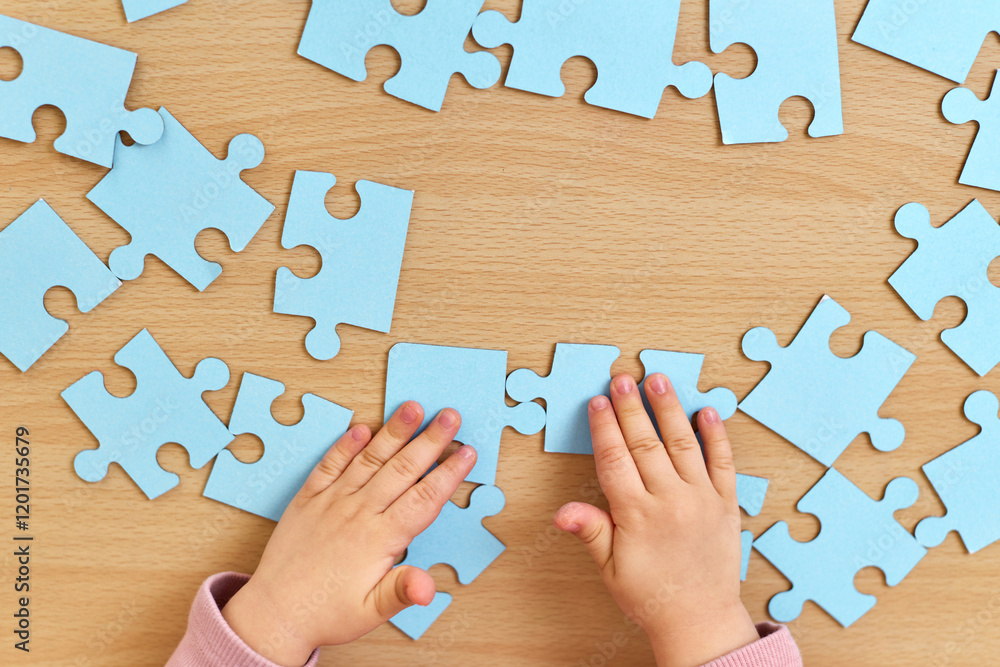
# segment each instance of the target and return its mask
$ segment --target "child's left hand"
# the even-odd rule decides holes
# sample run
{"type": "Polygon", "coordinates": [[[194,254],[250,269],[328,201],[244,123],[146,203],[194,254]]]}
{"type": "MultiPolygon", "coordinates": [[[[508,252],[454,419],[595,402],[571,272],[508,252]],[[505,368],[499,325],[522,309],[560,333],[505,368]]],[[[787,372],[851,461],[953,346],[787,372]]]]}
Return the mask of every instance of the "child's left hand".
{"type": "Polygon", "coordinates": [[[235,594],[222,612],[230,627],[254,650],[280,665],[301,666],[318,646],[344,644],[365,635],[411,604],[429,605],[435,594],[435,583],[427,572],[413,567],[392,567],[414,537],[428,527],[473,467],[476,459],[474,449],[464,445],[442,464],[420,479],[457,435],[461,416],[452,409],[443,410],[421,435],[410,441],[425,417],[420,405],[411,401],[400,408],[374,438],[367,426],[355,426],[330,449],[286,510],[269,541],[257,569],[247,584],[235,594]]]}

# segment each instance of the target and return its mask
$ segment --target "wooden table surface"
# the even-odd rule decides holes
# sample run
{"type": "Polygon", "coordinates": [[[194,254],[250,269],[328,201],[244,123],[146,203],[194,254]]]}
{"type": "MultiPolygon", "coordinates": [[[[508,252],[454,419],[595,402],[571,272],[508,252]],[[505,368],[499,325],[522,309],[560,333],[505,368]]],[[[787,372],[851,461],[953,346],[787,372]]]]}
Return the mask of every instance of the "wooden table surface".
{"type": "MultiPolygon", "coordinates": [[[[311,391],[355,410],[356,423],[381,424],[387,350],[398,341],[508,349],[510,367],[547,372],[556,342],[615,344],[623,350],[612,370],[642,376],[637,354],[646,347],[706,353],[701,387],[728,386],[742,399],[768,369],[741,354],[740,338],[751,326],[768,325],[786,345],[824,293],[835,297],[855,318],[830,342],[835,353],[850,357],[874,328],[920,356],[880,412],[904,421],[907,442],[893,453],[880,453],[859,436],[836,466],[870,495],[880,497],[888,480],[904,474],[918,481],[921,499],[895,516],[910,530],[921,517],[944,512],[919,466],[978,432],[962,415],[962,402],[974,389],[1000,389],[997,371],[981,380],[939,341],[938,331],[962,322],[965,305],[948,298],[930,322],[920,322],[886,282],[915,245],[892,228],[893,213],[904,202],[922,201],[939,225],[975,198],[1000,213],[1000,195],[956,183],[976,125],[952,126],[938,110],[950,82],[849,41],[864,0],[837,1],[846,134],[814,140],[804,134],[812,109],[801,98],[786,102],[780,114],[792,138],[775,145],[722,146],[713,95],[689,102],[670,89],[653,121],[585,105],[581,96],[597,77],[591,62],[576,58],[563,68],[569,94],[556,100],[499,87],[477,92],[456,76],[440,114],[388,97],[380,86],[399,66],[396,52],[381,46],[368,56],[370,80],[356,84],[295,54],[309,6],[307,0],[200,0],[129,26],[117,0],[77,3],[3,0],[1,12],[140,53],[129,107],[164,105],[218,157],[236,134],[250,132],[263,139],[268,157],[244,179],[278,207],[246,252],[232,254],[219,231],[202,233],[196,247],[225,268],[221,277],[201,294],[152,257],[143,274],[86,316],[77,311],[70,291],[55,288],[44,301],[51,314],[69,320],[71,331],[26,374],[0,362],[0,431],[6,441],[2,575],[0,663],[43,665],[151,665],[164,661],[182,635],[192,595],[203,578],[221,570],[252,571],[274,524],[201,497],[209,467],[193,471],[180,445],[163,447],[158,462],[181,475],[180,487],[151,502],[116,465],[100,484],[83,483],[72,471],[73,456],[97,443],[58,393],[90,370],[103,370],[111,393],[127,396],[136,380],[112,362],[115,351],[146,326],[185,375],[209,355],[227,361],[233,378],[223,391],[206,394],[209,405],[227,422],[243,370],[286,382],[274,414],[288,424],[301,418],[300,394],[311,391]],[[342,326],[343,352],[332,362],[316,362],[304,350],[310,320],[272,314],[274,274],[284,264],[303,276],[319,269],[319,255],[309,249],[283,250],[278,239],[295,169],[330,171],[342,179],[326,199],[331,213],[345,218],[358,209],[355,180],[368,179],[417,191],[391,335],[342,326]],[[32,452],[32,639],[29,660],[12,648],[13,439],[16,426],[30,428],[32,452]]],[[[475,583],[460,589],[449,567],[433,568],[439,587],[456,595],[451,608],[418,644],[388,625],[354,644],[324,652],[326,665],[602,665],[602,651],[626,625],[581,545],[551,528],[551,515],[562,503],[593,493],[593,459],[542,453],[542,435],[522,436],[507,429],[497,479],[509,499],[505,512],[484,522],[509,548],[475,583]]],[[[878,595],[878,606],[847,630],[810,602],[791,627],[809,664],[987,664],[1000,648],[1000,545],[969,556],[954,532],[897,587],[887,588],[881,571],[866,568],[855,580],[860,591],[878,595]]],[[[2,227],[43,196],[103,259],[129,236],[84,198],[106,170],[56,153],[50,145],[65,125],[60,112],[46,107],[35,116],[40,141],[27,145],[1,140],[2,227]]],[[[757,534],[783,518],[796,539],[812,539],[820,522],[795,510],[795,502],[823,475],[823,466],[743,414],[729,421],[739,470],[772,479],[763,514],[744,523],[757,534]]],[[[742,45],[716,56],[708,50],[707,0],[684,1],[675,61],[700,60],[739,77],[753,71],[754,54],[742,45]]],[[[768,599],[790,584],[756,553],[743,596],[754,618],[765,620],[768,599]]],[[[1000,42],[990,37],[967,84],[982,96],[989,90],[1000,42]]],[[[629,633],[607,665],[652,664],[646,638],[629,633]]],[[[244,461],[260,456],[261,442],[243,435],[231,446],[244,461]]],[[[486,2],[516,18],[518,1],[486,2]]],[[[0,75],[10,76],[10,59],[0,59],[0,75]]]]}

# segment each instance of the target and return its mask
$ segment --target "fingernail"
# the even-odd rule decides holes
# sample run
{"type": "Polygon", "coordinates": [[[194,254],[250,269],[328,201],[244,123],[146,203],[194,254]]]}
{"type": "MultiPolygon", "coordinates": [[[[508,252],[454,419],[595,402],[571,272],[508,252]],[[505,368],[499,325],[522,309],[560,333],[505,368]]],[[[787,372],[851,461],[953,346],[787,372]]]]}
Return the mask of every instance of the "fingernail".
{"type": "Polygon", "coordinates": [[[357,442],[360,442],[364,440],[365,436],[365,431],[364,427],[359,425],[351,429],[351,438],[357,442]]]}
{"type": "Polygon", "coordinates": [[[450,409],[446,409],[440,414],[439,420],[441,425],[446,428],[452,428],[458,421],[457,416],[454,411],[450,409]]]}
{"type": "Polygon", "coordinates": [[[701,412],[704,416],[704,420],[706,424],[718,424],[721,420],[719,415],[715,409],[710,407],[706,407],[701,412]]]}
{"type": "Polygon", "coordinates": [[[623,395],[629,393],[634,386],[634,381],[630,376],[624,375],[617,379],[615,383],[615,387],[618,393],[623,395]]]}
{"type": "Polygon", "coordinates": [[[591,412],[597,412],[606,409],[610,403],[608,398],[602,395],[593,398],[589,404],[589,408],[591,412]]]}
{"type": "Polygon", "coordinates": [[[650,377],[648,385],[651,390],[656,394],[661,395],[666,393],[667,387],[666,378],[663,374],[657,373],[650,377]]]}
{"type": "Polygon", "coordinates": [[[413,424],[417,419],[419,415],[417,410],[412,402],[407,402],[400,412],[400,420],[407,424],[413,424]]]}
{"type": "Polygon", "coordinates": [[[475,457],[476,453],[475,449],[468,445],[463,445],[456,450],[456,454],[462,458],[467,459],[471,459],[475,457]]]}

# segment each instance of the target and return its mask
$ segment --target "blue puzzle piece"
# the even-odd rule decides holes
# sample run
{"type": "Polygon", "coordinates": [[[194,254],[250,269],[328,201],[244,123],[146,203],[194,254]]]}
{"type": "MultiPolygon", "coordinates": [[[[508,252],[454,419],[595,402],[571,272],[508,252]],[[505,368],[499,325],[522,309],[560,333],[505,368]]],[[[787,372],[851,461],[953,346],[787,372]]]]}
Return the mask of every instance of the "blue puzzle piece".
{"type": "Polygon", "coordinates": [[[901,2],[897,0],[870,0],[863,16],[853,36],[854,41],[959,83],[965,82],[988,33],[1000,30],[1000,5],[994,0],[919,0],[915,2],[901,2]]]}
{"type": "Polygon", "coordinates": [[[749,563],[754,537],[751,531],[741,531],[741,564],[740,581],[746,581],[748,573],[749,563]]]}
{"type": "Polygon", "coordinates": [[[45,295],[51,287],[62,286],[72,289],[77,299],[77,306],[83,312],[89,312],[122,285],[103,263],[43,200],[39,200],[0,233],[0,352],[22,371],[26,371],[69,330],[68,324],[49,315],[44,306],[45,295]]]}
{"type": "MultiPolygon", "coordinates": [[[[737,497],[739,506],[750,516],[756,516],[761,512],[769,483],[768,479],[737,473],[737,497]]],[[[742,553],[741,566],[741,582],[746,580],[753,539],[753,534],[749,531],[741,531],[741,549],[742,553]]]]}
{"type": "Polygon", "coordinates": [[[289,249],[302,245],[313,246],[322,256],[321,269],[315,276],[305,279],[296,276],[286,267],[279,268],[276,278],[274,312],[309,317],[315,320],[315,327],[306,337],[306,349],[315,359],[328,360],[339,354],[341,343],[335,328],[342,323],[386,333],[390,330],[414,192],[362,180],[357,182],[356,189],[362,200],[361,210],[350,220],[339,220],[330,215],[325,204],[326,193],[336,184],[336,176],[327,173],[298,171],[295,176],[282,236],[282,247],[289,249]]]}
{"type": "Polygon", "coordinates": [[[368,75],[364,61],[369,50],[378,45],[389,45],[399,53],[401,64],[398,73],[386,82],[384,88],[389,94],[434,111],[440,111],[452,74],[461,73],[474,88],[486,88],[496,83],[500,74],[499,61],[487,52],[467,53],[464,45],[484,0],[429,0],[418,14],[409,16],[398,13],[390,0],[313,0],[298,52],[302,56],[355,81],[364,81],[368,75]]]}
{"type": "MultiPolygon", "coordinates": [[[[662,373],[668,377],[688,418],[692,419],[699,411],[707,407],[714,407],[724,421],[734,415],[737,408],[737,400],[735,394],[728,389],[719,387],[704,393],[699,391],[698,386],[705,355],[655,350],[645,350],[640,353],[640,359],[644,366],[645,379],[654,373],[662,373]]],[[[647,400],[646,405],[648,411],[653,414],[647,400]]]]}
{"type": "Polygon", "coordinates": [[[192,468],[199,468],[205,465],[233,440],[233,436],[202,399],[203,392],[222,389],[229,380],[229,369],[221,360],[210,358],[200,361],[192,378],[184,378],[145,328],[115,355],[115,362],[133,372],[137,381],[135,393],[121,399],[106,392],[102,373],[94,370],[62,392],[61,396],[101,444],[99,448],[81,451],[74,460],[75,471],[84,481],[95,482],[105,478],[110,462],[117,462],[151,500],[177,486],[179,477],[162,469],[156,459],[158,449],[166,443],[177,443],[187,448],[192,468]]]}
{"type": "Polygon", "coordinates": [[[878,418],[878,411],[915,359],[914,355],[876,332],[870,331],[865,334],[862,350],[853,357],[845,359],[833,354],[828,346],[832,332],[850,322],[850,314],[829,297],[824,297],[790,345],[786,347],[778,346],[774,333],[766,328],[754,328],[743,337],[743,351],[751,360],[771,362],[771,370],[739,406],[741,410],[791,442],[821,463],[829,467],[861,432],[869,433],[873,445],[880,451],[895,450],[903,441],[905,432],[898,420],[878,418]]]}
{"type": "Polygon", "coordinates": [[[227,449],[219,453],[204,491],[205,496],[277,522],[289,503],[326,452],[348,428],[354,412],[313,394],[305,394],[302,398],[305,415],[299,423],[289,427],[278,422],[272,417],[271,404],[286,390],[282,383],[249,373],[244,373],[229,425],[230,432],[235,435],[250,433],[260,438],[265,446],[263,457],[251,464],[241,462],[227,449]]]}
{"type": "Polygon", "coordinates": [[[127,20],[129,23],[140,20],[186,3],[188,0],[123,0],[123,5],[127,20]]]}
{"type": "Polygon", "coordinates": [[[1000,422],[998,415],[1000,403],[995,395],[987,391],[978,391],[969,396],[964,406],[967,418],[981,427],[981,432],[975,437],[924,465],[923,469],[948,511],[943,517],[934,516],[923,519],[916,527],[916,537],[924,546],[933,547],[942,543],[948,532],[956,530],[969,552],[974,553],[1000,539],[1000,422]]]}
{"type": "Polygon", "coordinates": [[[162,122],[152,109],[127,110],[124,105],[137,60],[136,54],[4,16],[0,15],[0,47],[12,47],[20,54],[23,64],[22,72],[11,81],[0,81],[0,136],[22,142],[34,142],[36,137],[32,122],[34,112],[41,106],[54,105],[62,111],[66,121],[65,131],[53,144],[58,152],[107,167],[112,167],[116,137],[120,131],[126,131],[138,144],[151,144],[159,139],[163,130],[162,122]]]}
{"type": "Polygon", "coordinates": [[[831,469],[796,505],[799,511],[815,515],[821,522],[820,534],[809,543],[792,540],[786,522],[778,522],[756,540],[753,546],[791,581],[792,588],[773,597],[769,604],[769,613],[777,622],[789,622],[798,617],[806,600],[812,600],[846,628],[875,606],[876,597],[859,593],[854,585],[855,575],[863,568],[873,566],[883,570],[888,586],[896,586],[926,554],[926,549],[892,517],[894,512],[913,505],[920,491],[912,479],[901,477],[890,482],[881,501],[873,500],[835,469],[831,469]]]}
{"type": "Polygon", "coordinates": [[[843,124],[836,22],[833,0],[771,0],[764,2],[748,2],[744,0],[710,0],[710,47],[713,52],[720,53],[735,43],[744,43],[755,50],[758,65],[751,75],[743,79],[734,79],[723,72],[715,76],[715,93],[724,144],[736,144],[786,141],[789,135],[779,120],[779,110],[783,102],[792,96],[804,96],[814,108],[814,118],[808,129],[810,137],[819,137],[843,134],[843,124]]]}
{"type": "Polygon", "coordinates": [[[426,570],[437,564],[446,564],[455,569],[460,584],[469,584],[475,579],[504,552],[505,546],[481,523],[483,518],[498,514],[505,505],[504,493],[496,486],[479,486],[472,492],[468,508],[462,508],[451,502],[446,503],[438,517],[433,523],[412,541],[400,565],[409,565],[426,570]]]}
{"type": "Polygon", "coordinates": [[[156,255],[199,290],[203,290],[222,272],[219,265],[203,259],[195,250],[195,239],[202,230],[213,228],[223,231],[235,252],[243,250],[274,210],[273,206],[240,179],[240,172],[258,166],[264,158],[264,145],[253,135],[239,135],[230,142],[228,158],[219,161],[165,109],[160,108],[164,129],[162,140],[150,146],[126,146],[118,139],[115,166],[87,195],[90,200],[131,234],[131,243],[113,250],[109,260],[112,271],[122,280],[134,280],[142,274],[146,254],[156,255]]]}
{"type": "Polygon", "coordinates": [[[672,60],[681,0],[633,0],[629,2],[602,0],[568,3],[564,0],[524,0],[519,21],[511,23],[498,11],[486,11],[476,21],[472,31],[476,41],[489,49],[510,43],[514,50],[505,86],[559,98],[566,92],[560,74],[566,60],[583,55],[597,65],[598,80],[585,95],[587,103],[648,118],[655,116],[666,88],[674,85],[685,97],[694,98],[707,94],[712,84],[711,70],[703,63],[691,62],[678,66],[672,60]]]}
{"type": "Polygon", "coordinates": [[[502,432],[507,425],[524,434],[533,434],[541,430],[545,422],[545,412],[539,404],[530,402],[511,407],[505,402],[505,386],[507,355],[504,351],[399,343],[390,349],[386,383],[385,416],[386,421],[407,400],[417,400],[425,410],[424,428],[440,410],[450,407],[460,412],[463,421],[455,439],[475,448],[478,456],[476,465],[466,479],[471,482],[490,485],[495,484],[502,432]]]}
{"type": "Polygon", "coordinates": [[[937,228],[931,227],[929,211],[921,204],[911,203],[901,208],[896,214],[895,227],[901,235],[918,241],[918,247],[890,278],[888,282],[922,320],[931,319],[937,302],[948,296],[959,297],[967,306],[967,316],[960,326],[943,332],[941,336],[944,343],[982,377],[1000,362],[1000,342],[994,333],[1000,329],[1000,290],[990,282],[988,275],[989,264],[1000,254],[1000,226],[978,201],[974,201],[947,223],[937,228]]]}
{"type": "Polygon", "coordinates": [[[970,90],[962,87],[951,90],[944,98],[942,104],[942,111],[947,120],[954,124],[962,124],[975,120],[979,125],[978,131],[959,180],[962,184],[1000,191],[1000,166],[996,157],[1000,148],[1000,74],[994,80],[990,96],[986,101],[981,100],[970,90]]]}
{"type": "Polygon", "coordinates": [[[426,607],[414,605],[406,609],[390,619],[390,622],[411,638],[418,641],[421,637],[449,606],[452,601],[452,595],[438,591],[431,603],[426,607]]]}

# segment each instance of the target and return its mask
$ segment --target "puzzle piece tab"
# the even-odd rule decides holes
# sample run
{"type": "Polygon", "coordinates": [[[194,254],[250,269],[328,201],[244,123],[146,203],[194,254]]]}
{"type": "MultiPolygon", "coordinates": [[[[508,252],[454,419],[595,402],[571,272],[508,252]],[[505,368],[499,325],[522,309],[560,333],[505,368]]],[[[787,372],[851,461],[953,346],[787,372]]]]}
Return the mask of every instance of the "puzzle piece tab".
{"type": "Polygon", "coordinates": [[[434,111],[440,111],[452,74],[461,73],[469,84],[476,88],[487,88],[496,83],[500,74],[499,61],[489,52],[467,52],[464,45],[484,0],[429,0],[417,15],[409,16],[396,12],[391,0],[313,0],[298,50],[298,54],[355,81],[367,79],[365,57],[374,46],[389,45],[398,52],[401,62],[399,72],[384,84],[385,91],[391,95],[434,111]]]}
{"type": "Polygon", "coordinates": [[[229,380],[229,369],[221,360],[210,358],[200,361],[191,379],[182,376],[148,331],[144,329],[115,355],[115,362],[130,370],[136,376],[137,388],[129,397],[120,398],[107,393],[101,371],[90,373],[63,391],[61,396],[101,444],[99,448],[81,451],[74,460],[75,471],[84,481],[95,482],[105,478],[110,462],[117,462],[151,500],[177,486],[180,477],[162,469],[157,462],[156,455],[161,446],[168,443],[177,443],[187,448],[192,468],[202,468],[233,440],[233,436],[202,399],[203,392],[222,389],[229,380]]]}
{"type": "Polygon", "coordinates": [[[771,362],[771,370],[742,402],[740,409],[789,441],[826,466],[830,466],[860,433],[867,431],[874,446],[881,451],[892,451],[902,444],[905,434],[902,424],[896,420],[879,418],[878,411],[917,357],[873,330],[866,333],[861,351],[853,357],[845,359],[833,354],[828,345],[832,333],[850,322],[850,314],[832,299],[824,297],[790,345],[780,348],[773,332],[764,328],[754,328],[743,337],[743,351],[751,360],[771,362]]]}
{"type": "Polygon", "coordinates": [[[977,134],[958,182],[967,185],[1000,191],[1000,166],[996,157],[1000,148],[1000,71],[994,79],[990,97],[986,100],[981,100],[969,89],[962,87],[951,90],[942,100],[942,111],[947,120],[954,124],[962,124],[975,120],[978,124],[977,134]]]}
{"type": "Polygon", "coordinates": [[[926,549],[894,519],[893,513],[914,504],[919,494],[918,486],[910,478],[900,477],[890,482],[881,501],[873,500],[835,469],[831,469],[796,505],[799,511],[815,515],[820,520],[821,530],[817,537],[807,543],[792,539],[786,522],[778,522],[756,540],[753,546],[791,581],[792,588],[773,597],[769,604],[769,613],[777,622],[789,622],[798,617],[806,600],[812,600],[846,628],[875,606],[876,597],[858,592],[854,585],[855,575],[863,568],[873,566],[883,570],[888,586],[896,586],[926,554],[926,549]]]}
{"type": "Polygon", "coordinates": [[[466,479],[471,482],[489,485],[495,484],[502,432],[507,425],[524,434],[535,434],[543,428],[546,414],[540,404],[529,402],[510,407],[505,402],[505,387],[507,355],[504,351],[399,343],[390,349],[386,383],[385,416],[386,421],[407,400],[417,400],[425,410],[425,428],[441,409],[451,407],[460,413],[463,420],[455,440],[476,448],[478,457],[476,465],[466,479]]]}
{"type": "Polygon", "coordinates": [[[0,233],[0,352],[23,372],[29,368],[68,331],[68,323],[50,316],[44,306],[45,295],[54,286],[65,286],[74,292],[80,312],[88,312],[117,290],[121,283],[103,263],[43,200],[39,200],[0,233]]]}
{"type": "Polygon", "coordinates": [[[916,2],[900,2],[896,0],[870,0],[853,37],[854,41],[959,83],[964,83],[988,34],[992,31],[1000,31],[1000,5],[994,0],[920,0],[916,2]]]}
{"type": "Polygon", "coordinates": [[[124,105],[137,60],[133,53],[8,17],[0,15],[0,47],[12,47],[20,54],[23,64],[21,73],[13,80],[0,82],[0,136],[20,142],[35,142],[36,136],[32,122],[34,112],[41,106],[54,105],[62,111],[66,121],[65,131],[53,144],[58,152],[107,167],[112,167],[116,138],[120,131],[126,131],[139,144],[151,144],[159,139],[163,131],[162,121],[152,109],[127,110],[124,105]]]}
{"type": "Polygon", "coordinates": [[[957,531],[969,552],[974,553],[1000,539],[1000,421],[998,417],[1000,402],[994,394],[987,391],[978,391],[969,396],[965,403],[965,413],[968,419],[981,427],[981,432],[975,437],[924,465],[923,470],[948,510],[946,515],[926,517],[916,527],[916,537],[924,546],[933,547],[942,543],[949,531],[957,531]]]}
{"type": "Polygon", "coordinates": [[[454,568],[460,584],[469,584],[474,580],[504,552],[506,546],[481,524],[483,518],[498,514],[505,506],[505,497],[501,490],[494,486],[479,486],[472,492],[468,508],[462,508],[450,501],[446,503],[437,519],[423,532],[414,539],[407,550],[405,559],[399,565],[409,565],[426,570],[437,564],[447,564],[454,568]]]}
{"type": "Polygon", "coordinates": [[[149,17],[175,7],[185,4],[188,0],[122,0],[126,18],[129,23],[149,17]]]}
{"type": "Polygon", "coordinates": [[[354,412],[313,394],[306,394],[301,398],[305,414],[300,422],[288,427],[272,418],[271,405],[286,389],[282,383],[249,373],[244,373],[229,425],[232,435],[253,434],[263,441],[265,449],[262,457],[254,463],[247,464],[240,461],[227,449],[219,453],[204,491],[205,496],[277,522],[289,503],[327,451],[348,428],[354,412]]]}
{"type": "Polygon", "coordinates": [[[505,86],[553,97],[561,97],[565,92],[560,72],[566,61],[577,56],[585,56],[597,66],[598,80],[585,95],[587,103],[648,118],[655,116],[666,88],[674,85],[685,97],[694,98],[707,94],[712,85],[712,74],[707,66],[697,61],[675,66],[672,59],[681,0],[633,0],[629,2],[603,0],[569,3],[564,0],[524,0],[519,21],[511,23],[498,11],[483,12],[474,24],[473,33],[477,42],[489,49],[510,43],[514,50],[505,86]]]}
{"type": "Polygon", "coordinates": [[[895,227],[901,235],[918,241],[918,247],[890,278],[889,283],[917,315],[924,320],[930,319],[938,302],[948,296],[958,297],[966,303],[968,314],[960,326],[941,332],[942,341],[979,375],[985,375],[1000,362],[1000,342],[994,333],[1000,329],[1000,290],[990,282],[988,275],[989,264],[1000,255],[1000,227],[977,199],[947,223],[937,228],[931,227],[929,211],[921,204],[912,203],[900,208],[895,217],[895,227]]]}
{"type": "Polygon", "coordinates": [[[304,244],[314,247],[322,257],[322,266],[315,276],[304,279],[296,276],[286,267],[279,268],[276,278],[274,312],[313,318],[316,324],[306,338],[306,349],[315,359],[328,360],[339,354],[341,343],[335,327],[343,323],[385,333],[390,331],[414,192],[362,180],[357,182],[356,189],[362,200],[360,211],[350,220],[339,220],[330,215],[325,204],[325,195],[336,184],[336,176],[327,173],[298,171],[295,176],[282,236],[282,245],[288,250],[304,244]]]}
{"type": "Polygon", "coordinates": [[[744,0],[710,0],[710,47],[713,52],[720,53],[735,43],[744,43],[755,50],[758,65],[751,75],[743,79],[735,79],[724,73],[716,74],[714,83],[723,143],[736,144],[786,141],[789,135],[779,120],[779,110],[783,102],[794,95],[809,99],[814,111],[814,118],[808,129],[809,136],[818,137],[843,134],[843,125],[836,22],[833,0],[770,0],[766,2],[748,2],[744,0]]]}
{"type": "Polygon", "coordinates": [[[389,621],[412,639],[418,640],[451,604],[453,597],[447,593],[437,592],[431,603],[426,607],[414,605],[406,609],[390,619],[389,621]]]}
{"type": "Polygon", "coordinates": [[[161,140],[149,146],[126,146],[118,138],[114,168],[86,195],[90,200],[132,235],[131,243],[113,250],[109,262],[112,271],[122,280],[134,280],[142,274],[146,255],[156,255],[201,292],[221,274],[221,267],[202,258],[195,249],[195,239],[200,232],[211,227],[225,232],[233,250],[239,252],[245,248],[274,210],[273,206],[240,179],[240,172],[258,166],[264,158],[264,145],[253,135],[239,135],[230,142],[228,158],[219,161],[165,109],[160,108],[164,129],[161,140]]]}

